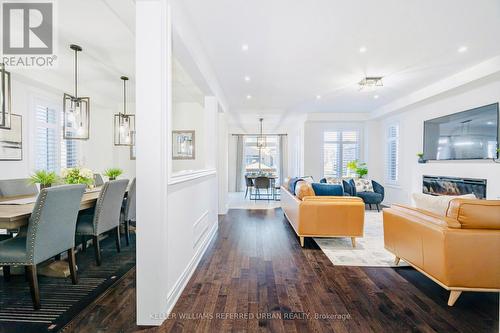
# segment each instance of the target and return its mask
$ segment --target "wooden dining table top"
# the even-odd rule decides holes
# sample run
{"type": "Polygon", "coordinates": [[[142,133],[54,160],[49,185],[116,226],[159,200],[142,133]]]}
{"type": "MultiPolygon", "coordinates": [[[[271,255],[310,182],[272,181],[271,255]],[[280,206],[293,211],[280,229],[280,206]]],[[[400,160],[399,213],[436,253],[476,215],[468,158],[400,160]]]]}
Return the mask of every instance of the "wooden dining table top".
{"type": "MultiPolygon", "coordinates": [[[[33,210],[35,203],[29,203],[25,204],[0,204],[0,229],[11,229],[9,230],[17,229],[28,224],[29,219],[33,210]]],[[[80,210],[83,210],[94,207],[100,193],[100,189],[96,189],[84,193],[81,202],[80,210]]],[[[19,199],[32,198],[36,198],[36,196],[30,195],[23,195],[25,196],[6,197],[0,198],[0,203],[3,202],[19,199]]]]}

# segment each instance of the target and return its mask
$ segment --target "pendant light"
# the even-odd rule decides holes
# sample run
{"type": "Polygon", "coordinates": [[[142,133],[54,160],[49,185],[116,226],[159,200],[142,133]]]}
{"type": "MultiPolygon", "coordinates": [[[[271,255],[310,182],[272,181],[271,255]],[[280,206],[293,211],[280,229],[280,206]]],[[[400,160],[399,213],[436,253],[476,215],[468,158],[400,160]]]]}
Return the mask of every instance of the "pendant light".
{"type": "Polygon", "coordinates": [[[133,135],[135,132],[135,115],[131,114],[127,114],[126,109],[126,84],[129,78],[125,76],[121,76],[121,80],[123,80],[123,113],[115,114],[114,117],[114,144],[117,146],[130,146],[134,145],[133,135]]]}
{"type": "Polygon", "coordinates": [[[84,140],[89,140],[90,120],[90,97],[78,97],[78,52],[82,51],[81,47],[72,43],[69,48],[74,51],[74,61],[75,73],[74,77],[75,81],[75,85],[74,96],[64,93],[64,102],[63,107],[64,121],[63,138],[69,140],[73,139],[84,140]]]}
{"type": "Polygon", "coordinates": [[[260,130],[259,135],[257,138],[257,146],[259,149],[267,147],[266,146],[266,138],[263,134],[263,118],[261,118],[259,119],[260,123],[260,130]]]}
{"type": "Polygon", "coordinates": [[[10,72],[5,71],[5,65],[2,63],[0,63],[0,90],[1,88],[0,95],[0,129],[11,129],[11,97],[10,72]]]}

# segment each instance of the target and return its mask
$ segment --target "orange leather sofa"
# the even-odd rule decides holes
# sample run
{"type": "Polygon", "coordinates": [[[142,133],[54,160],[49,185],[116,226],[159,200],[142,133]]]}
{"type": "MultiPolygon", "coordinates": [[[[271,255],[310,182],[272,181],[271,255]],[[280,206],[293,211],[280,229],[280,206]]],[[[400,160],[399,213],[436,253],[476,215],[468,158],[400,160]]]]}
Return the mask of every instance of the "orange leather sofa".
{"type": "Polygon", "coordinates": [[[446,216],[440,216],[423,210],[397,205],[384,209],[383,213],[384,235],[385,248],[395,255],[397,265],[401,258],[444,288],[451,291],[447,304],[452,307],[463,291],[500,292],[500,200],[452,199],[448,207],[446,216]]]}
{"type": "Polygon", "coordinates": [[[281,188],[281,206],[289,222],[299,237],[301,246],[304,247],[304,237],[351,237],[353,247],[355,247],[355,237],[363,237],[364,219],[364,204],[361,198],[340,196],[315,196],[313,191],[307,195],[302,197],[298,197],[288,191],[283,185],[281,188]]]}

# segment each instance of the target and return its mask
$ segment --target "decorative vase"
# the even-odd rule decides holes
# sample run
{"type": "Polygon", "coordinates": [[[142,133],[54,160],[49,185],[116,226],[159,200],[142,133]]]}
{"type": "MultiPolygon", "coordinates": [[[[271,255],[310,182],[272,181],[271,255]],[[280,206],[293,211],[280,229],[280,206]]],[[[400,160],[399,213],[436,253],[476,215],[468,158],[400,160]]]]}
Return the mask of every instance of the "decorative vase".
{"type": "Polygon", "coordinates": [[[112,181],[116,180],[116,177],[109,177],[109,180],[112,181]]]}
{"type": "Polygon", "coordinates": [[[418,162],[418,163],[422,164],[425,164],[427,162],[423,157],[419,157],[418,162]]]}

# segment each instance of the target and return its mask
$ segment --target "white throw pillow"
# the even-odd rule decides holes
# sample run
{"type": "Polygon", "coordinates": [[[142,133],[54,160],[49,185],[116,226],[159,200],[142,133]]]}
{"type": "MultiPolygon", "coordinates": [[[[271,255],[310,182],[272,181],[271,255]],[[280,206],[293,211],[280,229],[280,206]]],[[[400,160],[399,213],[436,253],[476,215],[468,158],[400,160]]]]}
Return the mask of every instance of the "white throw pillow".
{"type": "Polygon", "coordinates": [[[342,184],[342,180],[341,178],[331,177],[325,177],[326,183],[329,184],[342,184]]]}
{"type": "Polygon", "coordinates": [[[355,182],[356,192],[374,192],[372,182],[371,180],[365,179],[359,178],[361,179],[355,179],[355,182]]]}
{"type": "Polygon", "coordinates": [[[415,207],[421,209],[434,213],[441,216],[446,216],[447,211],[449,203],[452,199],[458,198],[471,199],[476,199],[476,196],[473,194],[469,194],[457,196],[443,195],[435,196],[427,194],[419,193],[413,193],[412,197],[415,203],[415,207]]]}

